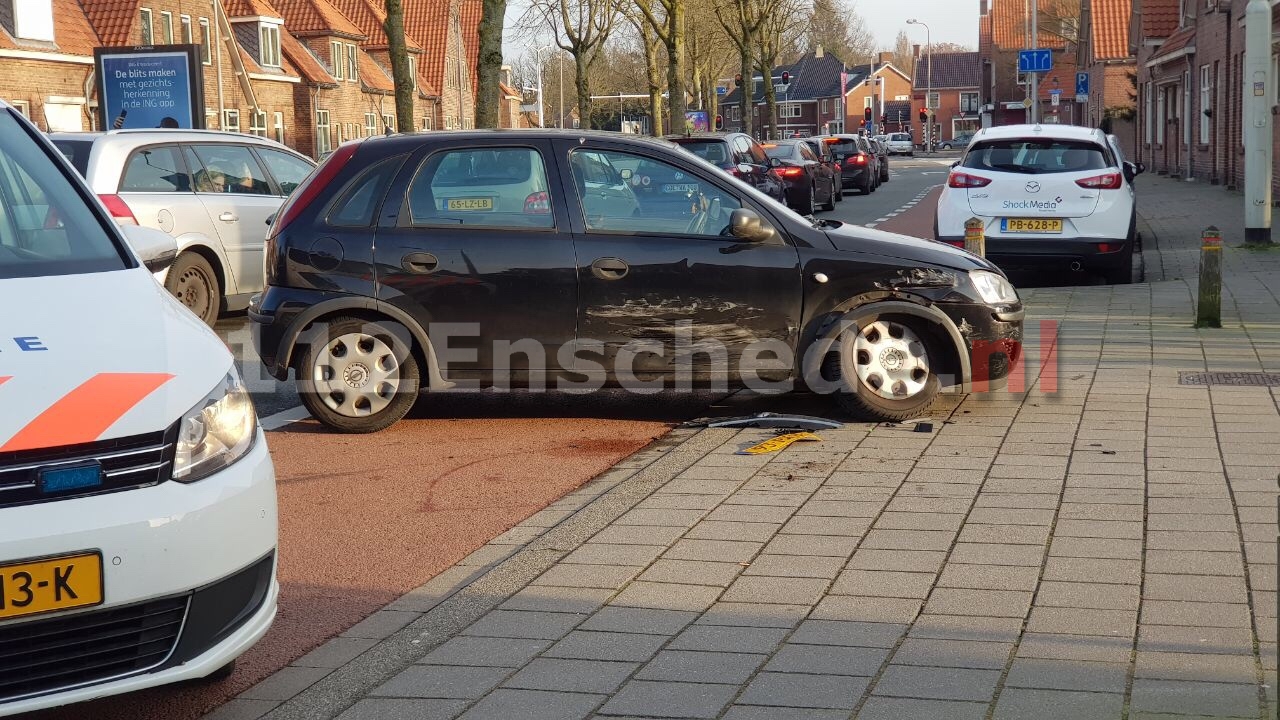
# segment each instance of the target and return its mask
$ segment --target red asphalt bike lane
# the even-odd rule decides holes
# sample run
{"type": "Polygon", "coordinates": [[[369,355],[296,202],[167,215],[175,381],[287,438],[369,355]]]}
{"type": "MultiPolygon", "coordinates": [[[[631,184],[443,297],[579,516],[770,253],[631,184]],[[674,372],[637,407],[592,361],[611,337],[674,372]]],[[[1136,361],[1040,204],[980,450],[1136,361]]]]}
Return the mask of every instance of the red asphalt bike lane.
{"type": "Polygon", "coordinates": [[[929,239],[933,239],[933,221],[942,187],[933,188],[919,203],[897,216],[877,225],[875,229],[929,239]]]}

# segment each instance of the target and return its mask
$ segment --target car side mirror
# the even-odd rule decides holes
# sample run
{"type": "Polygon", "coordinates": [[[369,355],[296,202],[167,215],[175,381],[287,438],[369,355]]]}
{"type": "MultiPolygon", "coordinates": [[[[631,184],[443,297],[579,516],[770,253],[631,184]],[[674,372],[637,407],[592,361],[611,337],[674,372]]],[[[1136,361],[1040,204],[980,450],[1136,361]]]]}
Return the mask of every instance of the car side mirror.
{"type": "Polygon", "coordinates": [[[949,167],[953,169],[959,167],[960,163],[961,162],[957,161],[951,164],[949,167]]]}
{"type": "Polygon", "coordinates": [[[1135,165],[1137,174],[1141,174],[1145,173],[1147,169],[1144,163],[1139,162],[1135,165]]]}
{"type": "Polygon", "coordinates": [[[271,213],[266,219],[265,225],[270,226],[274,223],[277,216],[277,213],[271,213]]]}
{"type": "Polygon", "coordinates": [[[730,232],[734,237],[753,243],[767,242],[777,237],[777,231],[770,225],[764,222],[762,218],[754,211],[746,208],[740,208],[733,211],[730,218],[730,232]]]}
{"type": "Polygon", "coordinates": [[[745,163],[740,163],[736,166],[739,173],[744,175],[748,175],[753,173],[753,166],[749,164],[745,163]]]}
{"type": "Polygon", "coordinates": [[[153,228],[136,225],[121,226],[122,232],[133,251],[148,270],[154,274],[170,267],[176,258],[178,250],[176,240],[168,234],[153,228]]]}
{"type": "Polygon", "coordinates": [[[769,159],[769,166],[772,168],[778,168],[782,166],[782,161],[778,158],[774,157],[769,159]]]}

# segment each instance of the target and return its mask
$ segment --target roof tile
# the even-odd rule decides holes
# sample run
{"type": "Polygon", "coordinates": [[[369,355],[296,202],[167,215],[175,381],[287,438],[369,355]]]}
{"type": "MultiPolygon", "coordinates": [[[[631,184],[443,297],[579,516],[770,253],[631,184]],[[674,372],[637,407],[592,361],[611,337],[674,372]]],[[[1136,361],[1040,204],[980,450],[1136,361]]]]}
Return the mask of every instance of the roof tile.
{"type": "Polygon", "coordinates": [[[416,40],[425,51],[420,61],[420,72],[433,87],[444,87],[445,60],[450,20],[450,0],[415,0],[404,4],[406,35],[416,40]]]}
{"type": "Polygon", "coordinates": [[[975,88],[980,87],[982,75],[982,64],[980,52],[934,53],[932,57],[932,76],[930,82],[929,59],[926,54],[917,59],[915,71],[915,89],[924,89],[927,85],[935,89],[952,89],[975,88]]]}
{"type": "MultiPolygon", "coordinates": [[[[990,12],[992,31],[992,41],[997,48],[1005,49],[1025,47],[1030,23],[1025,0],[993,0],[990,12]]],[[[1040,4],[1041,18],[1038,47],[1060,49],[1065,48],[1066,40],[1060,35],[1046,30],[1045,18],[1051,7],[1051,0],[1029,0],[1040,4]]]]}
{"type": "Polygon", "coordinates": [[[330,36],[342,36],[359,39],[365,39],[365,33],[347,18],[327,0],[276,0],[276,4],[282,12],[289,32],[299,37],[330,36]]]}
{"type": "Polygon", "coordinates": [[[281,34],[281,44],[282,54],[297,70],[299,75],[308,82],[318,84],[336,84],[336,81],[319,60],[289,31],[281,34]]]}
{"type": "Polygon", "coordinates": [[[1194,42],[1196,37],[1196,30],[1195,26],[1190,26],[1178,31],[1168,38],[1158,49],[1150,62],[1161,62],[1173,54],[1190,46],[1194,46],[1194,42]]]}
{"type": "Polygon", "coordinates": [[[1091,0],[1091,20],[1092,26],[1091,41],[1094,60],[1107,60],[1126,59],[1131,57],[1129,39],[1130,19],[1133,9],[1133,0],[1091,0]]]}
{"type": "Polygon", "coordinates": [[[90,24],[100,38],[103,45],[110,46],[130,45],[131,30],[140,5],[140,0],[81,0],[81,6],[90,24]]]}
{"type": "Polygon", "coordinates": [[[1179,0],[1141,0],[1141,31],[1142,37],[1155,39],[1168,38],[1176,32],[1179,26],[1179,0]]]}

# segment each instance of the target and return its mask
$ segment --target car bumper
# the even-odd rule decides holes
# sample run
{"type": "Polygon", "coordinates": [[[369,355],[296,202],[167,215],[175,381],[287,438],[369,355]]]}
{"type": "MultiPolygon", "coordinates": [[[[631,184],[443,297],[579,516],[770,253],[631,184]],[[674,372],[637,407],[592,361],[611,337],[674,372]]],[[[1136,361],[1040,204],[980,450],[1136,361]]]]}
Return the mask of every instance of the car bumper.
{"type": "MultiPolygon", "coordinates": [[[[150,487],[0,510],[5,539],[0,541],[0,559],[6,561],[74,553],[88,550],[100,552],[103,565],[103,604],[91,607],[0,622],[0,638],[7,632],[21,639],[42,632],[65,632],[76,641],[60,648],[63,665],[88,657],[104,658],[101,640],[75,628],[108,622],[131,623],[134,616],[158,617],[163,609],[174,629],[163,640],[130,626],[139,654],[144,645],[160,657],[141,666],[113,665],[109,671],[88,669],[0,694],[0,717],[206,676],[235,659],[265,634],[275,617],[278,589],[274,574],[277,530],[275,475],[262,431],[249,455],[218,473],[190,485],[169,481],[150,487]]],[[[120,649],[113,644],[111,652],[128,652],[134,645],[120,649]]],[[[147,633],[160,632],[147,625],[147,633]]]]}
{"type": "Polygon", "coordinates": [[[868,167],[848,166],[843,166],[841,181],[843,187],[858,187],[866,184],[867,180],[870,175],[870,171],[868,167]]]}
{"type": "Polygon", "coordinates": [[[1004,388],[1010,375],[1022,360],[1023,324],[1023,309],[1021,304],[995,307],[983,304],[955,303],[940,303],[935,306],[949,317],[964,340],[969,357],[971,379],[970,390],[979,392],[1004,388]]]}
{"type": "MultiPolygon", "coordinates": [[[[1046,237],[1048,236],[1017,238],[988,236],[985,240],[985,257],[1005,270],[1019,269],[1070,268],[1078,262],[1081,269],[1104,270],[1117,269],[1125,266],[1132,254],[1132,243],[1125,239],[1046,237]]],[[[964,236],[948,236],[940,239],[951,244],[963,244],[964,236]]]]}
{"type": "Polygon", "coordinates": [[[282,382],[288,378],[291,348],[295,321],[306,311],[321,304],[334,300],[352,297],[348,294],[295,288],[268,287],[264,292],[253,297],[247,310],[247,315],[252,324],[252,339],[255,351],[269,374],[282,382]]]}

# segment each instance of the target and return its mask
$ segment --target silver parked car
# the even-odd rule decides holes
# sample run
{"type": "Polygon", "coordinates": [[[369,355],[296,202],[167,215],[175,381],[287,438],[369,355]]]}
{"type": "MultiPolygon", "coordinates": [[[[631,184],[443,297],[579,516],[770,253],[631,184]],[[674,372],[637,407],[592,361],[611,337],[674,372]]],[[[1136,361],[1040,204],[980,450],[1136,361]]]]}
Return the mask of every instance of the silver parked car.
{"type": "Polygon", "coordinates": [[[890,154],[899,154],[914,155],[915,145],[910,134],[906,133],[893,133],[888,136],[887,147],[890,154]]]}
{"type": "Polygon", "coordinates": [[[51,133],[51,140],[76,167],[118,223],[143,225],[161,230],[176,238],[180,255],[170,269],[157,276],[168,290],[211,326],[222,312],[246,308],[251,295],[263,290],[265,239],[268,219],[315,166],[313,161],[278,143],[254,136],[215,131],[158,130],[115,130],[103,133],[51,133]]]}

